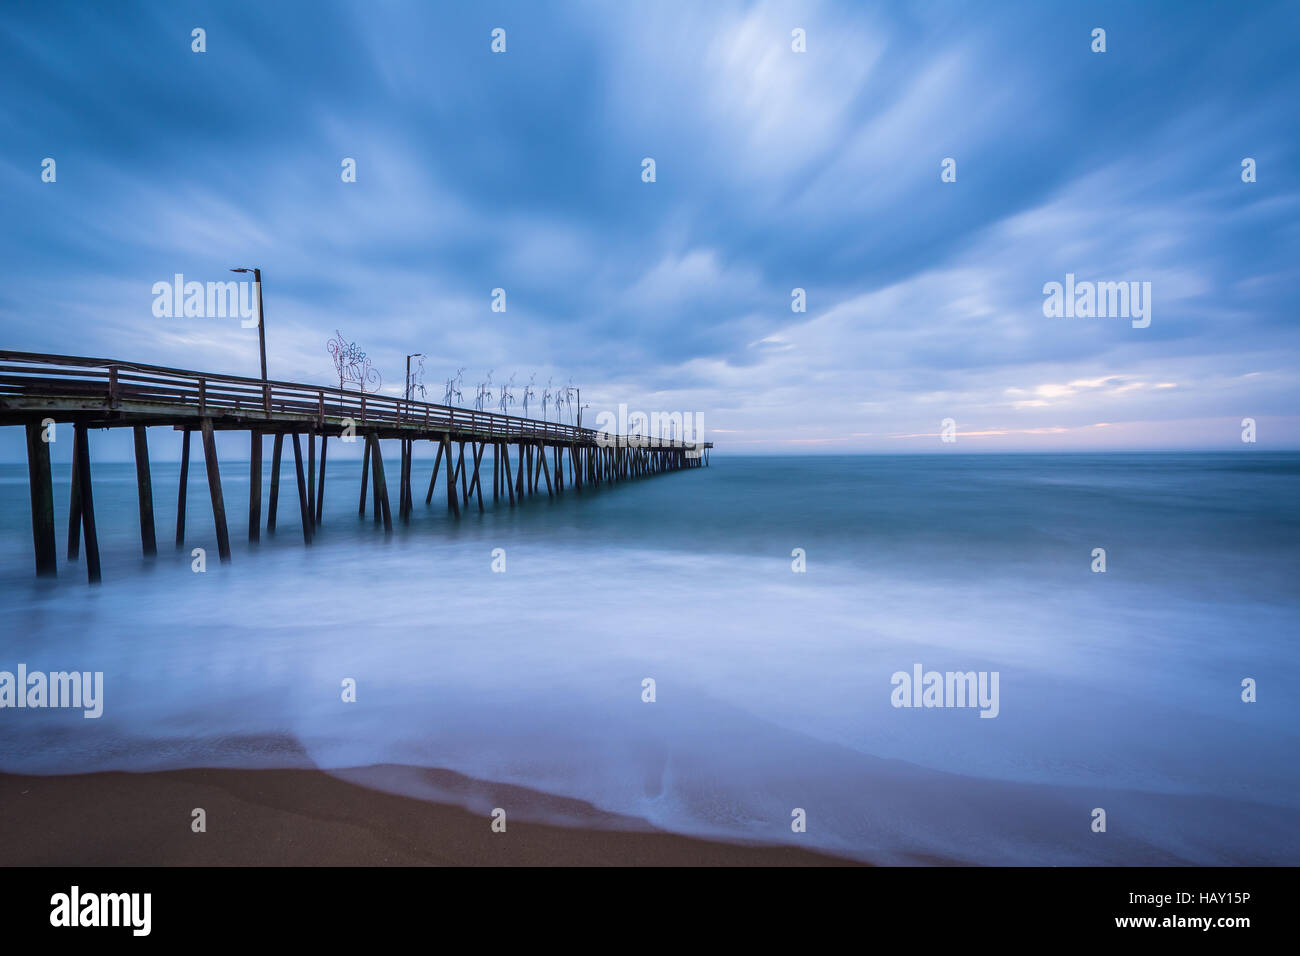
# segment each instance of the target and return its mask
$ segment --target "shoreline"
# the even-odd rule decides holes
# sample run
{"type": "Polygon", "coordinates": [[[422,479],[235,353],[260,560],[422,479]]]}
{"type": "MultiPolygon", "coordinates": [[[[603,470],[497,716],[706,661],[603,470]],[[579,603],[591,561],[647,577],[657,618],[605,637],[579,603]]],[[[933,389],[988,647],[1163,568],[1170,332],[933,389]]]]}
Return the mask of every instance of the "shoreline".
{"type": "Polygon", "coordinates": [[[676,834],[572,800],[552,797],[519,787],[476,781],[445,771],[380,766],[327,772],[316,769],[197,769],[42,776],[0,773],[0,866],[601,866],[856,866],[859,862],[793,846],[731,843],[676,834]],[[507,810],[506,832],[493,833],[490,813],[474,813],[457,805],[375,790],[360,782],[368,773],[426,774],[434,786],[500,797],[507,810]],[[557,806],[581,825],[569,826],[514,819],[507,808],[530,803],[557,806]],[[206,811],[206,833],[191,830],[195,807],[206,811]]]}

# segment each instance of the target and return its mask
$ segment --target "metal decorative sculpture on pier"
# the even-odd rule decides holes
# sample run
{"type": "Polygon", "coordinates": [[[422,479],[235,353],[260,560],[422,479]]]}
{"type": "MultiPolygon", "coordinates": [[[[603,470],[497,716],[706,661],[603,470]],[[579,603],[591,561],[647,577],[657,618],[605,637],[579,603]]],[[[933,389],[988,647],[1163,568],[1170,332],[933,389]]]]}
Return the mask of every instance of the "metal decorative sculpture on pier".
{"type": "Polygon", "coordinates": [[[498,403],[498,407],[501,413],[508,414],[508,408],[515,403],[515,399],[512,390],[514,382],[513,374],[507,384],[502,384],[498,403]]]}
{"type": "Polygon", "coordinates": [[[524,417],[528,417],[530,400],[536,394],[533,388],[533,383],[535,379],[535,372],[530,378],[529,382],[524,388],[522,400],[522,405],[524,417]]]}
{"type": "MultiPolygon", "coordinates": [[[[547,421],[547,409],[553,394],[551,388],[554,379],[548,379],[548,382],[542,393],[542,400],[543,420],[547,421]]],[[[559,401],[559,397],[557,393],[554,397],[558,413],[559,401]]]]}
{"type": "Polygon", "coordinates": [[[490,399],[491,383],[493,370],[490,370],[488,374],[485,382],[479,384],[475,400],[475,408],[480,412],[484,410],[487,403],[490,399]]]}
{"type": "Polygon", "coordinates": [[[570,419],[572,424],[573,414],[573,408],[574,400],[577,390],[573,384],[571,377],[569,382],[562,391],[564,404],[567,405],[570,411],[570,419]]]}
{"type": "Polygon", "coordinates": [[[457,405],[461,402],[463,397],[461,389],[463,382],[463,378],[464,368],[459,368],[455,376],[445,381],[444,405],[448,406],[457,405]]]}
{"type": "Polygon", "coordinates": [[[355,342],[347,342],[336,329],[336,336],[327,342],[327,347],[332,357],[339,380],[340,390],[344,389],[347,383],[355,384],[363,394],[369,385],[373,386],[369,391],[378,391],[382,383],[382,378],[365,353],[355,342]]]}

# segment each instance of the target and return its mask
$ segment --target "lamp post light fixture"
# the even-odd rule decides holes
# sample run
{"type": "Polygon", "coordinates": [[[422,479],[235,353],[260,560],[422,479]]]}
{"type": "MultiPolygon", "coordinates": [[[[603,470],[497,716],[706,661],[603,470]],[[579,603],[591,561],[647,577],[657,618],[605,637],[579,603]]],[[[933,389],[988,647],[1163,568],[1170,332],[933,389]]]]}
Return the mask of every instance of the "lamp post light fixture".
{"type": "Polygon", "coordinates": [[[260,268],[233,268],[229,271],[237,273],[253,272],[257,296],[259,344],[261,369],[261,378],[265,383],[268,379],[262,296],[260,268]]]}

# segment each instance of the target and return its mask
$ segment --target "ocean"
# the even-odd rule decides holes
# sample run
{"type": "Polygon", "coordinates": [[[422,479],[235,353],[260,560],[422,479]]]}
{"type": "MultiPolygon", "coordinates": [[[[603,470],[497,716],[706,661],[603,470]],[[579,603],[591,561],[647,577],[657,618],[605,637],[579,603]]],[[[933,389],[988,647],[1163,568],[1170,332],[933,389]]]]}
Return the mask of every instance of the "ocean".
{"type": "MultiPolygon", "coordinates": [[[[405,525],[396,517],[396,443],[385,443],[394,533],[357,516],[361,463],[331,440],[323,522],[311,547],[303,547],[290,452],[282,479],[278,531],[247,543],[248,466],[223,445],[222,477],[234,555],[219,564],[200,450],[191,460],[186,548],[174,549],[177,456],[154,449],[153,476],[159,556],[141,557],[132,463],[92,463],[104,583],[87,587],[84,564],[65,561],[68,464],[56,455],[55,484],[60,566],[57,581],[33,577],[26,465],[0,465],[0,670],[104,672],[103,717],[56,709],[0,709],[0,771],[49,774],[198,767],[434,767],[582,801],[672,831],[729,840],[792,843],[877,863],[1074,864],[1300,864],[1300,663],[1300,453],[740,457],[716,448],[709,467],[508,504],[471,505],[458,522],[447,514],[442,474],[431,506],[423,503],[433,456],[416,459],[414,517],[405,525]],[[997,707],[897,707],[896,673],[996,673],[997,707]],[[192,570],[195,547],[207,548],[206,571],[192,570]]],[[[417,774],[374,772],[375,785],[479,807],[471,796],[431,792],[417,774]]],[[[543,802],[511,813],[551,821],[557,811],[543,802]]]]}

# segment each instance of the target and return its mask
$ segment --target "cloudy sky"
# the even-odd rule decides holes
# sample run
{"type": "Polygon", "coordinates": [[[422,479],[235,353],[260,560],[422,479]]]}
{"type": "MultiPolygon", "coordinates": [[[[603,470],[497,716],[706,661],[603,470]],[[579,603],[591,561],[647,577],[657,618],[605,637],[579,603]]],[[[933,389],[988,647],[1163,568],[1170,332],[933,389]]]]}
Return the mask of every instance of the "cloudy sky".
{"type": "Polygon", "coordinates": [[[625,402],[631,409],[700,412],[711,440],[737,451],[938,451],[941,420],[956,421],[961,451],[1239,447],[1242,418],[1258,420],[1259,447],[1300,447],[1297,325],[1300,65],[1295,4],[1103,3],[311,3],[7,4],[0,18],[0,348],[85,355],[257,375],[256,333],[233,319],[155,317],[152,287],[161,280],[226,281],[231,265],[263,268],[271,376],[327,384],[333,373],[325,342],[338,329],[368,350],[391,392],[401,391],[405,353],[424,352],[430,396],[461,366],[467,403],[482,378],[575,382],[594,412],[625,402]],[[1151,319],[1045,317],[1043,286],[1070,273],[1082,280],[1151,282],[1151,319]],[[493,288],[506,289],[506,312],[491,311],[493,288]],[[506,52],[491,51],[493,28],[506,30],[506,52]],[[1255,160],[1257,182],[1242,182],[1242,159],[1255,160]],[[806,289],[806,312],[791,311],[794,288],[806,289]],[[206,52],[192,52],[193,28],[206,30],[206,52]],[[943,159],[956,160],[956,182],[941,181],[943,159]],[[56,160],[57,181],[42,182],[44,158],[56,160]],[[1095,27],[1106,29],[1106,52],[1092,52],[1095,27]],[[356,183],[342,180],[343,159],[356,160],[356,183]],[[655,159],[656,182],[642,181],[644,158],[655,159]],[[806,53],[792,50],[793,30],[806,31],[806,53]]]}

